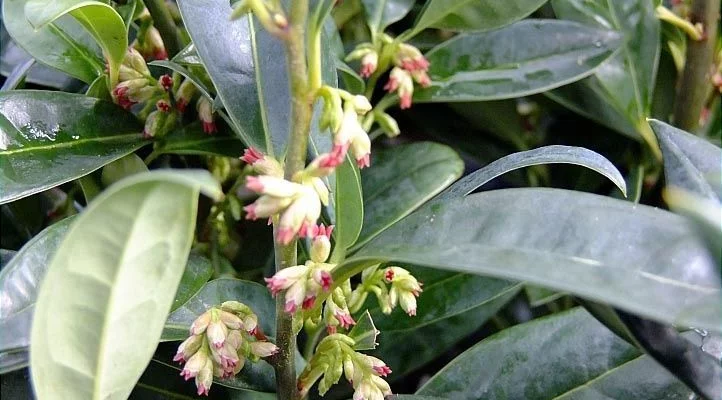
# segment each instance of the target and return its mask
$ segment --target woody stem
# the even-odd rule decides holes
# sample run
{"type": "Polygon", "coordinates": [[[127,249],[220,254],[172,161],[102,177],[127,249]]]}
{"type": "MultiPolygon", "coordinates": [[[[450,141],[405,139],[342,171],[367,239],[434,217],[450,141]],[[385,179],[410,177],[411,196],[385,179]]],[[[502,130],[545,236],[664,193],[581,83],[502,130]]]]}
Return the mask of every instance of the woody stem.
{"type": "MultiPolygon", "coordinates": [[[[292,179],[294,175],[305,167],[309,133],[312,115],[313,95],[309,86],[305,42],[305,33],[309,4],[309,0],[293,0],[290,7],[288,33],[285,43],[291,93],[291,128],[286,157],[284,174],[286,179],[292,179]]],[[[274,359],[274,363],[278,400],[295,400],[299,398],[296,382],[296,373],[294,359],[296,351],[296,340],[293,328],[293,316],[285,311],[284,295],[280,294],[276,300],[277,322],[277,332],[276,343],[280,350],[274,359]]],[[[287,245],[275,244],[276,267],[277,271],[297,264],[296,239],[287,245]]]]}

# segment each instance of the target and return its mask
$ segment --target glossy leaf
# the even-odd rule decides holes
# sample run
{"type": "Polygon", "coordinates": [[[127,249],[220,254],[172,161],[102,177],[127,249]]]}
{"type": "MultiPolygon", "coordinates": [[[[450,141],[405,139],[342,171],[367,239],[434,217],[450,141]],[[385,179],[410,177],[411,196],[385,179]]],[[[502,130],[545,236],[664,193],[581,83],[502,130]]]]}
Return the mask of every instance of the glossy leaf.
{"type": "Polygon", "coordinates": [[[162,153],[183,154],[216,155],[238,158],[243,152],[244,146],[238,138],[230,136],[229,132],[225,132],[219,125],[219,132],[213,135],[209,135],[203,132],[200,121],[195,122],[181,127],[158,142],[155,151],[162,153]]]}
{"type": "Polygon", "coordinates": [[[185,270],[184,270],[171,307],[171,313],[186,303],[190,298],[198,293],[205,285],[211,277],[213,273],[213,267],[209,259],[195,252],[191,252],[188,259],[185,270]]]}
{"type": "Polygon", "coordinates": [[[362,182],[364,203],[363,228],[353,249],[358,248],[423,204],[459,177],[463,171],[463,163],[456,153],[449,147],[431,142],[420,142],[372,152],[372,166],[362,172],[362,182]]]}
{"type": "Polygon", "coordinates": [[[132,114],[111,103],[97,99],[69,93],[37,91],[14,91],[0,93],[0,155],[5,160],[0,166],[0,204],[34,194],[88,174],[108,163],[128,154],[146,144],[142,139],[142,126],[132,114]]]}
{"type": "Polygon", "coordinates": [[[424,283],[424,290],[417,300],[417,315],[413,317],[407,316],[399,307],[388,315],[382,314],[374,298],[371,302],[374,306],[369,310],[381,333],[378,338],[379,346],[373,354],[383,359],[394,372],[389,378],[394,380],[414,371],[447,351],[462,339],[478,330],[490,317],[494,315],[519,292],[522,284],[502,280],[429,268],[404,266],[418,279],[424,283]]]}
{"type": "MultiPolygon", "coordinates": [[[[210,307],[219,305],[223,302],[232,300],[241,302],[247,305],[258,315],[260,328],[265,335],[275,336],[275,303],[265,287],[257,283],[235,279],[221,278],[209,282],[185,304],[170,314],[165,324],[161,341],[168,341],[184,340],[188,335],[188,330],[193,321],[210,307]]],[[[273,369],[264,362],[253,363],[247,362],[241,374],[232,378],[216,381],[220,384],[236,388],[265,391],[275,391],[275,383],[273,369]]]]}
{"type": "MultiPolygon", "coordinates": [[[[234,21],[230,21],[231,9],[230,3],[225,0],[185,0],[178,3],[185,24],[201,59],[235,128],[247,146],[253,146],[266,153],[272,153],[281,143],[274,144],[269,131],[269,120],[262,97],[264,92],[258,89],[259,78],[255,73],[256,42],[261,36],[271,47],[276,46],[274,52],[264,51],[261,56],[276,63],[278,69],[283,69],[283,79],[267,77],[268,85],[272,84],[279,92],[265,97],[286,103],[288,98],[288,86],[285,73],[285,63],[278,61],[284,59],[282,43],[261,30],[257,33],[247,17],[234,21]]],[[[288,117],[290,104],[274,109],[274,115],[288,117]]],[[[287,136],[288,130],[287,126],[275,131],[277,135],[287,136]]]]}
{"type": "Polygon", "coordinates": [[[25,11],[25,5],[29,0],[4,0],[2,4],[3,24],[15,42],[37,60],[52,67],[62,71],[87,83],[91,83],[98,76],[102,74],[104,67],[101,52],[88,33],[70,16],[61,17],[52,23],[38,29],[34,28],[26,18],[25,11]]]}
{"type": "Polygon", "coordinates": [[[501,158],[459,180],[441,193],[434,201],[438,201],[465,196],[497,177],[514,170],[535,165],[562,163],[582,166],[593,170],[606,177],[618,187],[622,193],[626,195],[626,182],[621,174],[612,163],[601,155],[593,151],[579,147],[556,145],[550,145],[531,150],[511,154],[501,158]]]}
{"type": "Polygon", "coordinates": [[[722,398],[722,366],[719,359],[705,353],[701,347],[684,338],[675,328],[640,318],[622,311],[617,311],[618,316],[625,324],[630,332],[645,351],[649,355],[690,388],[704,397],[710,399],[722,398]]]}
{"type": "Polygon", "coordinates": [[[177,54],[173,57],[172,62],[183,65],[201,65],[202,62],[197,52],[194,44],[190,43],[177,54]]]}
{"type": "Polygon", "coordinates": [[[335,201],[335,221],[336,225],[334,231],[336,243],[345,249],[353,245],[361,233],[364,216],[364,208],[360,173],[355,163],[351,161],[351,157],[347,156],[345,162],[335,170],[336,180],[336,189],[334,193],[335,201]]]}
{"type": "Polygon", "coordinates": [[[411,9],[416,2],[413,0],[362,0],[365,10],[367,23],[373,36],[384,32],[387,26],[402,19],[411,9]]]}
{"type": "Polygon", "coordinates": [[[233,300],[242,302],[252,308],[259,318],[259,325],[265,334],[271,336],[275,336],[275,303],[266,288],[258,283],[228,278],[220,278],[208,282],[185,303],[170,314],[167,319],[161,340],[166,341],[184,340],[188,335],[188,330],[193,321],[210,307],[219,305],[225,301],[233,300]]]}
{"type": "Polygon", "coordinates": [[[638,350],[617,337],[583,310],[577,309],[540,319],[504,330],[484,340],[460,355],[429,380],[417,393],[421,395],[438,396],[462,400],[483,398],[489,400],[515,398],[553,399],[602,398],[652,400],[664,398],[688,398],[692,392],[648,356],[641,355],[638,350]]]}
{"type": "Polygon", "coordinates": [[[501,29],[489,32],[464,34],[445,42],[431,50],[427,55],[430,65],[429,72],[432,86],[415,92],[414,100],[428,102],[481,101],[519,97],[542,92],[579,80],[590,75],[606,60],[613,56],[621,44],[621,36],[614,31],[591,28],[575,22],[551,20],[524,20],[501,29]]]}
{"type": "Polygon", "coordinates": [[[551,93],[551,97],[566,106],[575,105],[574,109],[607,126],[637,137],[641,134],[648,141],[655,141],[640,125],[649,114],[660,52],[660,23],[654,12],[654,5],[648,0],[620,0],[616,1],[598,0],[552,0],[555,13],[559,18],[576,21],[592,27],[615,30],[625,35],[621,51],[597,70],[593,76],[573,87],[551,93]],[[581,96],[582,102],[577,101],[581,96]]]}
{"type": "Polygon", "coordinates": [[[563,296],[565,294],[560,293],[541,287],[530,285],[524,288],[529,304],[532,308],[541,306],[551,302],[563,296]]]}
{"type": "Polygon", "coordinates": [[[674,186],[667,186],[663,191],[663,198],[671,210],[690,219],[694,224],[700,236],[705,239],[712,254],[718,255],[722,254],[722,206],[719,201],[701,197],[700,195],[674,186]]]}
{"type": "Polygon", "coordinates": [[[510,24],[527,16],[540,7],[547,0],[429,0],[425,4],[413,27],[409,36],[417,34],[427,28],[435,28],[456,31],[479,31],[490,30],[510,24]]]}
{"type": "Polygon", "coordinates": [[[72,15],[91,35],[102,49],[108,65],[111,87],[114,87],[118,79],[119,68],[124,58],[128,44],[126,27],[122,18],[113,7],[103,2],[91,0],[57,0],[50,2],[43,0],[28,0],[25,6],[25,14],[28,21],[37,29],[46,26],[66,14],[72,15]]]}
{"type": "Polygon", "coordinates": [[[181,279],[192,241],[197,209],[197,197],[200,191],[218,200],[223,195],[220,186],[207,171],[166,171],[135,175],[114,185],[95,199],[74,222],[52,260],[38,295],[31,335],[31,369],[35,392],[39,398],[126,398],[153,355],[177,287],[181,279]]]}
{"type": "Polygon", "coordinates": [[[666,183],[689,191],[705,199],[713,200],[718,202],[722,200],[722,182],[720,178],[722,174],[722,149],[698,137],[660,121],[651,119],[650,124],[656,135],[663,153],[666,183]]]}
{"type": "Polygon", "coordinates": [[[662,210],[595,195],[564,190],[535,188],[499,190],[431,203],[380,234],[334,271],[334,281],[341,281],[367,265],[390,260],[522,281],[598,301],[655,320],[681,326],[693,326],[718,331],[722,325],[722,316],[719,312],[720,282],[716,260],[706,253],[704,244],[695,237],[693,228],[683,218],[662,210]]]}

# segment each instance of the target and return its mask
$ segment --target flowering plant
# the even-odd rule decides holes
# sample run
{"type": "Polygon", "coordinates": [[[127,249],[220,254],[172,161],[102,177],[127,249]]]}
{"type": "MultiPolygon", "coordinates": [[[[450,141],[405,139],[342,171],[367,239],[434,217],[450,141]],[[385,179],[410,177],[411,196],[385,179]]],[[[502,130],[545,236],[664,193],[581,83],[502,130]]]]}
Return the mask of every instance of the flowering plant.
{"type": "Polygon", "coordinates": [[[617,398],[622,399],[722,398],[720,286],[722,151],[719,146],[722,49],[718,27],[719,0],[652,1],[648,0],[235,0],[5,0],[0,102],[0,202],[2,209],[0,304],[0,374],[17,398],[61,399],[238,398],[296,400],[311,398],[368,400],[617,398]]]}

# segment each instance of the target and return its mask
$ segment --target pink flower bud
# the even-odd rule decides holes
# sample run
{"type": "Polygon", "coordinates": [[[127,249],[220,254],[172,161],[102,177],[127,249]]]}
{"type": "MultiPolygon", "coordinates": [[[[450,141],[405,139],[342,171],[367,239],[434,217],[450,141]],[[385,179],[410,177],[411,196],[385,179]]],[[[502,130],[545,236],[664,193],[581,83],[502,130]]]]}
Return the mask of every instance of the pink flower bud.
{"type": "Polygon", "coordinates": [[[176,91],[175,95],[176,101],[176,107],[181,113],[185,112],[187,106],[190,102],[196,93],[197,89],[194,85],[189,79],[185,79],[180,85],[176,91]]]}
{"type": "Polygon", "coordinates": [[[243,329],[243,322],[239,317],[234,314],[221,310],[219,316],[220,320],[225,324],[228,329],[234,330],[243,329]]]}
{"type": "Polygon", "coordinates": [[[289,197],[282,198],[264,195],[260,197],[253,203],[243,208],[246,212],[246,219],[255,220],[259,218],[267,218],[280,212],[286,208],[294,199],[289,197]]]}
{"type": "Polygon", "coordinates": [[[378,55],[376,51],[371,51],[362,57],[361,62],[361,68],[360,73],[361,77],[366,78],[370,77],[377,69],[378,61],[378,55]]]}
{"type": "Polygon", "coordinates": [[[218,349],[223,347],[228,332],[228,328],[219,319],[211,321],[206,330],[206,334],[208,339],[212,346],[218,349]]]}
{"type": "Polygon", "coordinates": [[[213,364],[209,359],[203,367],[198,373],[195,378],[195,382],[197,389],[197,393],[199,396],[202,395],[208,396],[209,391],[213,381],[213,364]]]}
{"type": "Polygon", "coordinates": [[[178,349],[176,354],[172,360],[178,362],[183,362],[187,360],[195,354],[200,348],[203,343],[203,337],[200,335],[192,335],[182,342],[178,349]]]}
{"type": "Polygon", "coordinates": [[[190,328],[190,333],[193,335],[199,335],[205,332],[210,322],[211,318],[210,311],[206,311],[194,320],[190,328]]]}
{"type": "Polygon", "coordinates": [[[202,350],[197,352],[188,360],[180,374],[186,381],[198,375],[199,371],[205,367],[207,362],[211,361],[210,360],[206,351],[202,350]]]}
{"type": "Polygon", "coordinates": [[[302,306],[304,301],[306,297],[306,285],[305,279],[298,281],[289,287],[285,295],[285,311],[289,313],[293,313],[297,310],[299,306],[302,306]]]}
{"type": "Polygon", "coordinates": [[[288,289],[292,285],[300,281],[305,280],[310,268],[305,265],[297,265],[280,270],[272,278],[265,278],[267,285],[273,296],[277,295],[282,290],[288,289]]]}
{"type": "Polygon", "coordinates": [[[198,100],[196,104],[198,116],[202,123],[203,131],[208,134],[211,134],[218,131],[216,126],[211,103],[205,96],[201,96],[198,100]]]}
{"type": "Polygon", "coordinates": [[[300,185],[275,176],[262,175],[257,177],[253,176],[246,177],[246,187],[254,192],[281,198],[295,196],[304,188],[300,185]]]}
{"type": "Polygon", "coordinates": [[[159,79],[159,84],[164,90],[168,91],[172,88],[173,84],[173,81],[171,76],[167,74],[163,74],[159,79]]]}
{"type": "Polygon", "coordinates": [[[265,341],[251,342],[251,352],[255,355],[261,358],[265,358],[277,353],[279,349],[275,344],[265,341]]]}
{"type": "Polygon", "coordinates": [[[166,113],[170,112],[170,104],[166,101],[161,99],[156,102],[156,108],[160,111],[166,113]]]}

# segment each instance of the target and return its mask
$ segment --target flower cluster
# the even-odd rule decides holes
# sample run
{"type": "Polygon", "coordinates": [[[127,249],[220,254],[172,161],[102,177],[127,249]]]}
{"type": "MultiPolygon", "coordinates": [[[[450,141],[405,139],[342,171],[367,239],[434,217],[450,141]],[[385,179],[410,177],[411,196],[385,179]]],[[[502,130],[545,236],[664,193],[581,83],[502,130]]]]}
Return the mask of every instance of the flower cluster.
{"type": "MultiPolygon", "coordinates": [[[[198,92],[193,83],[187,79],[182,82],[174,92],[174,79],[169,75],[163,75],[156,79],[152,76],[142,55],[132,47],[128,47],[124,60],[119,69],[119,82],[113,89],[111,94],[115,102],[125,109],[129,109],[139,103],[145,103],[146,107],[140,113],[140,117],[145,119],[144,136],[148,137],[163,136],[174,127],[178,120],[178,116],[171,108],[173,98],[177,110],[181,113],[185,111],[187,106],[198,92]],[[149,109],[155,106],[153,110],[149,109]]],[[[210,134],[217,131],[211,101],[201,95],[196,104],[199,119],[201,120],[204,131],[210,134]]]]}
{"type": "Polygon", "coordinates": [[[422,291],[422,283],[420,282],[406,270],[400,267],[392,266],[381,268],[377,265],[365,269],[362,274],[362,281],[350,295],[349,300],[350,307],[353,312],[358,311],[365,301],[370,292],[375,294],[383,313],[388,314],[398,305],[410,316],[416,316],[417,304],[416,299],[422,291]]]}
{"type": "Polygon", "coordinates": [[[159,31],[151,24],[147,23],[142,23],[135,40],[131,45],[135,49],[148,61],[157,60],[164,60],[168,59],[168,55],[159,31]]]}
{"type": "Polygon", "coordinates": [[[333,135],[333,149],[323,162],[332,167],[341,164],[348,151],[350,150],[359,167],[362,168],[370,166],[370,157],[371,143],[368,135],[358,119],[373,108],[366,97],[359,95],[354,95],[344,90],[322,85],[317,94],[324,101],[324,106],[320,124],[321,129],[330,129],[333,135]]]}
{"type": "Polygon", "coordinates": [[[286,244],[290,243],[296,236],[305,237],[309,235],[321,213],[321,205],[328,205],[329,191],[321,178],[330,174],[337,164],[332,160],[333,156],[329,154],[323,154],[317,158],[303,170],[297,173],[291,181],[283,179],[283,170],[279,162],[267,155],[262,154],[258,150],[251,148],[246,151],[241,159],[247,162],[258,172],[263,175],[247,177],[246,184],[248,189],[261,195],[255,202],[245,207],[246,219],[270,218],[270,222],[277,218],[278,224],[276,238],[279,243],[286,244]]]}
{"type": "Polygon", "coordinates": [[[302,309],[306,310],[314,307],[316,298],[321,291],[328,291],[332,283],[330,271],[334,265],[325,263],[330,251],[330,238],[333,227],[326,228],[322,225],[308,229],[313,243],[311,249],[311,259],[304,264],[285,268],[276,273],[273,277],[264,279],[273,297],[285,289],[285,312],[294,313],[298,310],[302,309]]]}
{"type": "Polygon", "coordinates": [[[336,333],[328,336],[321,340],[314,355],[299,378],[298,383],[298,389],[302,397],[306,395],[315,382],[320,379],[318,387],[319,394],[323,396],[333,384],[337,384],[342,375],[351,383],[354,389],[353,400],[383,400],[385,396],[391,394],[390,386],[383,378],[393,371],[380,359],[357,352],[354,348],[356,344],[352,338],[346,335],[336,333]]]}
{"type": "Polygon", "coordinates": [[[388,68],[392,68],[387,82],[383,88],[390,93],[396,92],[400,99],[400,107],[405,110],[411,106],[415,82],[423,87],[428,87],[431,83],[428,74],[429,62],[417,48],[409,44],[397,42],[386,35],[381,35],[379,40],[374,43],[362,43],[348,55],[347,61],[360,59],[361,64],[360,73],[362,77],[368,78],[375,74],[379,75],[385,72],[388,68]]]}
{"type": "Polygon", "coordinates": [[[234,376],[242,369],[247,359],[254,362],[274,354],[279,350],[275,345],[267,341],[265,337],[259,330],[257,317],[247,305],[234,301],[223,302],[220,307],[214,307],[208,310],[196,319],[190,327],[191,336],[181,343],[173,360],[186,364],[180,374],[186,381],[194,377],[199,396],[203,394],[207,395],[212,384],[214,376],[222,379],[234,376]]]}

